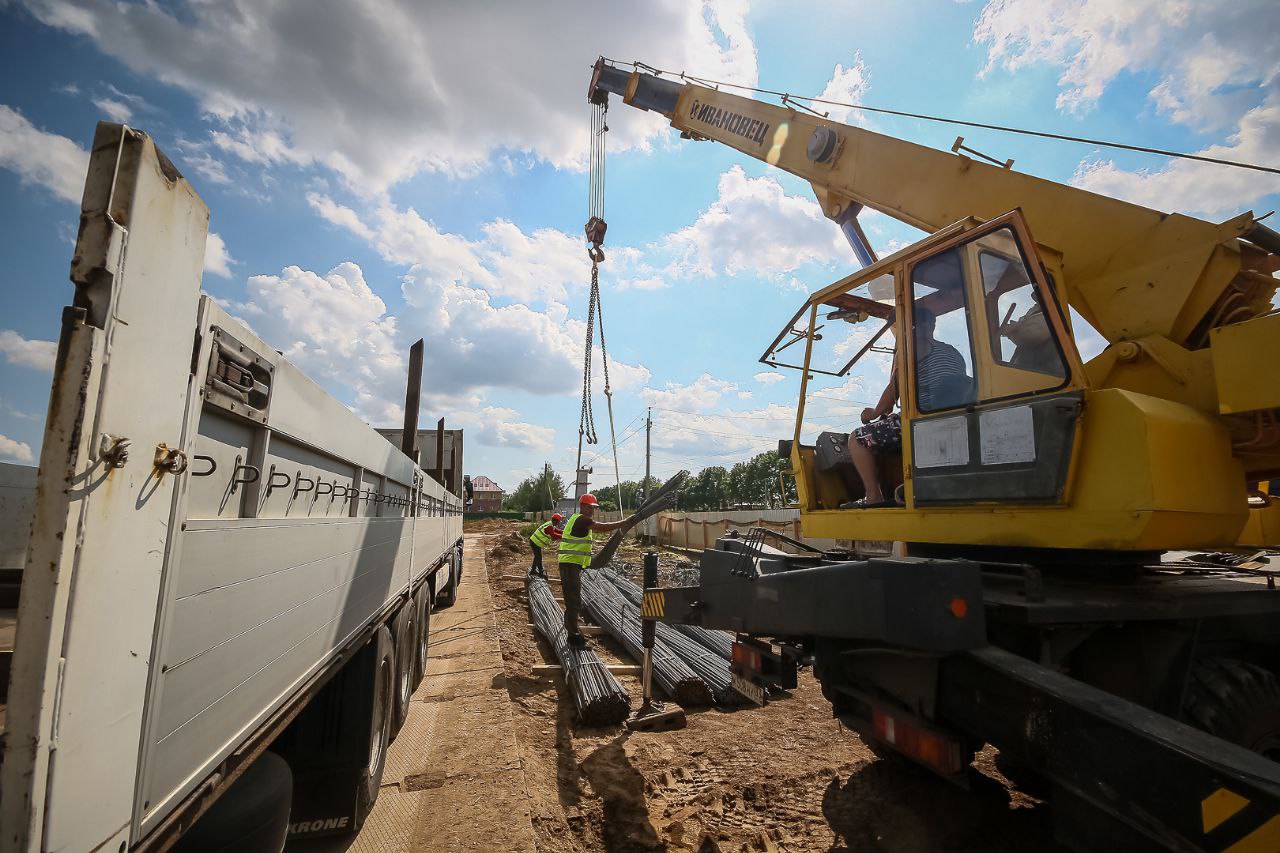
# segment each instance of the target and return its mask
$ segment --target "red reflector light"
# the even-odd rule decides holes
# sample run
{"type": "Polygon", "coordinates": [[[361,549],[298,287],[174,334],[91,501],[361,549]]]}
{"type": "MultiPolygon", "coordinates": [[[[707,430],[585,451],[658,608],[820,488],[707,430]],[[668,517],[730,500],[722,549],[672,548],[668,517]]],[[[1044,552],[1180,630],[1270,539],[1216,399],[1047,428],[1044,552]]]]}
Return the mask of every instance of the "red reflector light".
{"type": "Polygon", "coordinates": [[[949,606],[950,611],[955,618],[962,619],[967,616],[968,608],[968,602],[963,598],[956,597],[952,599],[949,606]]]}
{"type": "Polygon", "coordinates": [[[762,658],[759,651],[746,644],[736,641],[732,645],[732,662],[745,669],[755,672],[762,672],[762,658]]]}
{"type": "Polygon", "coordinates": [[[963,768],[959,741],[919,725],[905,717],[896,717],[875,708],[872,715],[873,730],[876,737],[903,753],[945,775],[953,775],[960,772],[963,768]]]}

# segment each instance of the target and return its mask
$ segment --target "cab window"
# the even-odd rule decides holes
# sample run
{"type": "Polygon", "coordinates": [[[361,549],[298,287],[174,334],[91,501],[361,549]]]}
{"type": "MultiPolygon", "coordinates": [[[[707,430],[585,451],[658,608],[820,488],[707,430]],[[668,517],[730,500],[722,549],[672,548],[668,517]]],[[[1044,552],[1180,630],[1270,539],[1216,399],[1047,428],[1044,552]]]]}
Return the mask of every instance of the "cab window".
{"type": "Polygon", "coordinates": [[[1017,391],[1033,391],[1060,386],[1066,380],[1067,370],[1063,356],[1051,329],[1040,293],[1028,270],[1011,229],[1001,228],[975,241],[990,347],[994,363],[1020,371],[1017,391]]]}
{"type": "Polygon", "coordinates": [[[912,268],[912,312],[917,408],[922,413],[944,410],[970,404],[976,399],[971,338],[966,295],[963,247],[956,247],[923,260],[912,268]]]}

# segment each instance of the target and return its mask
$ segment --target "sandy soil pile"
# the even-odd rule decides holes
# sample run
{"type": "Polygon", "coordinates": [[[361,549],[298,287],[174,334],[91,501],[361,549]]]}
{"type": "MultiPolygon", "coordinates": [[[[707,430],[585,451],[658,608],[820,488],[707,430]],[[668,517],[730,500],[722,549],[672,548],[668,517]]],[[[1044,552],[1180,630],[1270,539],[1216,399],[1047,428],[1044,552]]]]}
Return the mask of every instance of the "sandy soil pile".
{"type": "MultiPolygon", "coordinates": [[[[696,851],[822,851],[841,850],[966,851],[1052,849],[1046,807],[1010,789],[991,767],[992,750],[980,754],[975,791],[965,791],[906,763],[876,759],[858,736],[837,724],[810,673],[802,672],[798,689],[764,708],[690,710],[687,729],[662,733],[629,733],[625,728],[589,729],[574,726],[572,700],[561,700],[556,680],[532,677],[531,666],[555,659],[530,626],[522,582],[502,577],[523,574],[529,563],[528,550],[514,522],[496,522],[504,527],[485,536],[508,692],[511,697],[539,850],[552,852],[685,850],[696,851]]],[[[628,662],[610,639],[591,640],[605,661],[628,662]]],[[[619,559],[639,569],[640,549],[627,548],[619,559]]],[[[640,694],[638,678],[621,677],[638,707],[640,694]]],[[[664,574],[688,577],[687,567],[663,557],[675,570],[664,574]]],[[[555,561],[547,561],[549,574],[556,575],[555,561]]]]}

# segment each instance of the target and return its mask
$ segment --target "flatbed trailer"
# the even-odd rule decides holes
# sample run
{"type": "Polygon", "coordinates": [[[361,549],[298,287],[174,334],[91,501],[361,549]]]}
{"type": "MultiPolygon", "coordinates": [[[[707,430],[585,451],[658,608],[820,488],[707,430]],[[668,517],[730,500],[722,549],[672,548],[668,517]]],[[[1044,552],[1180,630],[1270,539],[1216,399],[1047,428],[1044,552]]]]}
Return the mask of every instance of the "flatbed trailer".
{"type": "Polygon", "coordinates": [[[666,621],[736,631],[734,670],[747,695],[763,700],[769,687],[793,683],[795,662],[811,662],[836,718],[865,737],[877,754],[904,756],[963,786],[968,784],[974,752],[988,742],[999,749],[1002,772],[1050,801],[1057,838],[1074,849],[1274,851],[1280,849],[1280,764],[1276,764],[1277,690],[1274,672],[1280,650],[1280,596],[1269,574],[1166,562],[1134,567],[1119,580],[1114,566],[1091,579],[1076,566],[1065,571],[977,559],[890,557],[864,559],[784,545],[787,551],[764,544],[762,530],[746,538],[727,537],[702,553],[700,586],[645,590],[646,606],[666,621]]]}
{"type": "Polygon", "coordinates": [[[5,554],[24,553],[16,610],[16,642],[9,652],[0,789],[0,852],[161,850],[199,840],[201,849],[278,850],[285,836],[358,829],[377,796],[388,743],[404,720],[412,690],[425,671],[432,605],[451,601],[461,576],[462,502],[200,288],[209,212],[190,185],[145,133],[103,122],[94,137],[71,276],[75,299],[64,312],[35,491],[14,496],[9,527],[31,535],[5,554]]]}

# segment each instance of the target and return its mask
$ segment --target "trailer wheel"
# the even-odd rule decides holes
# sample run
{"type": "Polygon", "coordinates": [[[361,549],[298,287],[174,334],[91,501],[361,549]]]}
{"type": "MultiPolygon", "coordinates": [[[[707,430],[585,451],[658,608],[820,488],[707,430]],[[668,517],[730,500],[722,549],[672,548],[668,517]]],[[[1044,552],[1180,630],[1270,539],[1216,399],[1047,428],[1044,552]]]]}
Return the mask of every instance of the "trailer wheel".
{"type": "Polygon", "coordinates": [[[451,606],[456,602],[460,571],[460,561],[455,560],[452,551],[448,561],[450,578],[444,589],[441,592],[440,603],[442,607],[447,607],[451,606]]]}
{"type": "Polygon", "coordinates": [[[432,596],[430,586],[424,583],[419,589],[414,599],[414,606],[417,612],[417,629],[413,651],[414,673],[413,679],[415,689],[425,675],[427,666],[431,608],[432,596]]]}
{"type": "Polygon", "coordinates": [[[372,680],[374,690],[368,744],[368,760],[358,792],[356,829],[362,825],[377,799],[386,765],[386,751],[390,741],[391,724],[394,711],[396,672],[394,647],[390,631],[385,625],[378,630],[375,638],[376,658],[374,676],[372,680]]]}
{"type": "Polygon", "coordinates": [[[417,642],[416,631],[417,621],[415,603],[411,600],[402,605],[392,624],[395,640],[395,688],[391,734],[392,740],[397,735],[407,719],[414,686],[414,674],[417,642]]]}
{"type": "Polygon", "coordinates": [[[1257,752],[1274,761],[1280,761],[1280,682],[1272,672],[1256,665],[1232,658],[1206,658],[1195,664],[1184,710],[1188,719],[1203,730],[1257,752]]]}

